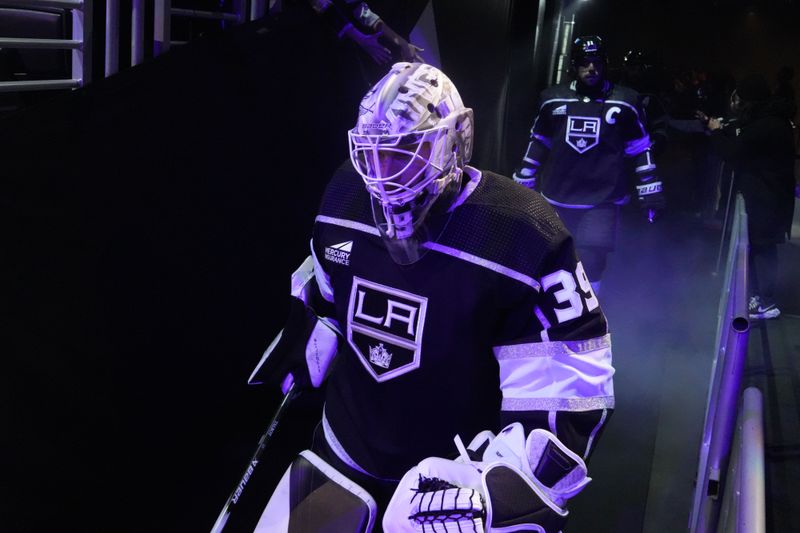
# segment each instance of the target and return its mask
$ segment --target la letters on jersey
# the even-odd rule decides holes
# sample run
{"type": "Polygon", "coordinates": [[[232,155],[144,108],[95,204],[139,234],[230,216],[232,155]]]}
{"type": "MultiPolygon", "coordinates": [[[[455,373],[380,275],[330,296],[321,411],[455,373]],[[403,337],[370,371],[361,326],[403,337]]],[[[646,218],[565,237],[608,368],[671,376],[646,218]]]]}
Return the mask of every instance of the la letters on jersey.
{"type": "Polygon", "coordinates": [[[427,305],[427,298],[373,282],[354,276],[348,307],[347,335],[349,343],[369,373],[380,383],[419,368],[421,359],[421,348],[427,305]]]}

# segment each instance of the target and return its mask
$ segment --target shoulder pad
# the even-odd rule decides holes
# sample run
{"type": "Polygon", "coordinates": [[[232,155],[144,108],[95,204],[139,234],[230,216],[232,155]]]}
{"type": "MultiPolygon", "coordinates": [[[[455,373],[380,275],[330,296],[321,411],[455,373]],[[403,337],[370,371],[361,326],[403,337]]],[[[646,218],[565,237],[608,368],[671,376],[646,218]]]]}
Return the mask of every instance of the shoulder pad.
{"type": "Polygon", "coordinates": [[[480,185],[464,204],[458,207],[444,235],[441,243],[534,277],[538,274],[542,260],[569,235],[553,209],[539,193],[516,184],[512,179],[484,170],[480,185]]]}

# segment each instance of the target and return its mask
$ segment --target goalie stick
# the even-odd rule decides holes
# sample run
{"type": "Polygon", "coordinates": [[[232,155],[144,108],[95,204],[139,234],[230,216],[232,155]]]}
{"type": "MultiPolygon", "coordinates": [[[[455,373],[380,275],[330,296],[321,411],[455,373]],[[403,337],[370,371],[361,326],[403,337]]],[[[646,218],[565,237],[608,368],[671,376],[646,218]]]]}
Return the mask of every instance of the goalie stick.
{"type": "Polygon", "coordinates": [[[233,491],[228,498],[223,508],[211,530],[211,533],[218,533],[222,532],[232,512],[240,498],[257,465],[266,446],[276,429],[282,416],[285,412],[293,399],[300,393],[293,382],[286,392],[280,404],[274,414],[265,433],[260,438],[257,447],[244,472],[233,491]]]}

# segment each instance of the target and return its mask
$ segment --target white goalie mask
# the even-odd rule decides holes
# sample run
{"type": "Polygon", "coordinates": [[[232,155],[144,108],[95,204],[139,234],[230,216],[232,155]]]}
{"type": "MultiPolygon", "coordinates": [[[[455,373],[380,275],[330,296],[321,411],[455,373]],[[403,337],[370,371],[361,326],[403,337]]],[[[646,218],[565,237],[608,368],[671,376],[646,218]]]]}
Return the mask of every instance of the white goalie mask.
{"type": "Polygon", "coordinates": [[[471,156],[473,140],[473,112],[465,107],[453,83],[438,68],[422,63],[398,63],[362,98],[357,124],[349,133],[350,154],[353,165],[364,181],[373,201],[373,215],[393,259],[400,264],[412,264],[424,254],[424,243],[436,239],[446,223],[448,208],[459,191],[462,169],[471,156]],[[433,209],[437,216],[430,216],[433,209]]]}

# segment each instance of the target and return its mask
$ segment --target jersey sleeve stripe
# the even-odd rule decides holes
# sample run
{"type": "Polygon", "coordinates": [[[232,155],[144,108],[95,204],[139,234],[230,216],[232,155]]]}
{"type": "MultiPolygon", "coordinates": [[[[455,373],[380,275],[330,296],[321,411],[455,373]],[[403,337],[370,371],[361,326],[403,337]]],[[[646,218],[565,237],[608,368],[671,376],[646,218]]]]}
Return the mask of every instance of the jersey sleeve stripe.
{"type": "Polygon", "coordinates": [[[500,371],[500,386],[503,394],[502,409],[507,411],[556,409],[563,410],[577,410],[613,408],[614,396],[612,379],[614,372],[612,361],[610,334],[602,337],[578,341],[557,341],[500,346],[494,348],[500,371]]]}
{"type": "Polygon", "coordinates": [[[326,442],[336,456],[351,468],[371,478],[386,481],[400,481],[398,480],[381,478],[368,472],[355,462],[345,450],[343,446],[335,435],[329,422],[324,407],[323,409],[322,418],[323,432],[326,442]]]}
{"type": "Polygon", "coordinates": [[[329,275],[324,270],[318,259],[314,250],[313,241],[312,239],[311,251],[312,259],[313,257],[314,273],[315,278],[320,293],[325,300],[331,303],[334,303],[334,298],[333,289],[331,284],[329,275]]]}
{"type": "Polygon", "coordinates": [[[615,405],[615,400],[614,396],[596,397],[542,398],[503,398],[501,405],[501,411],[572,411],[576,412],[589,411],[604,409],[614,409],[615,405]]]}
{"type": "Polygon", "coordinates": [[[533,133],[532,136],[534,138],[540,142],[549,149],[553,148],[552,147],[552,141],[546,137],[537,133],[533,133]]]}
{"type": "Polygon", "coordinates": [[[586,354],[603,350],[609,350],[609,360],[611,344],[610,333],[603,336],[591,339],[574,341],[556,341],[529,343],[497,346],[493,348],[495,357],[499,360],[540,357],[569,356],[586,354]]]}
{"type": "Polygon", "coordinates": [[[340,226],[370,234],[376,236],[380,236],[380,233],[378,229],[372,226],[360,222],[321,215],[318,215],[315,220],[317,222],[340,226]]]}
{"type": "Polygon", "coordinates": [[[625,152],[626,156],[630,157],[638,155],[644,152],[650,148],[651,143],[649,135],[645,134],[644,136],[636,140],[630,141],[625,144],[625,152]]]}
{"type": "Polygon", "coordinates": [[[454,257],[461,260],[475,264],[511,278],[521,282],[533,288],[538,292],[540,289],[540,283],[530,276],[524,274],[484,258],[479,257],[469,253],[437,243],[431,242],[427,242],[423,246],[428,249],[454,257]]]}

